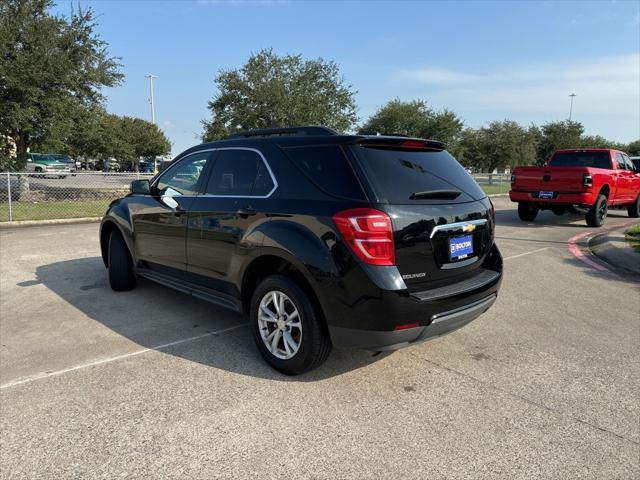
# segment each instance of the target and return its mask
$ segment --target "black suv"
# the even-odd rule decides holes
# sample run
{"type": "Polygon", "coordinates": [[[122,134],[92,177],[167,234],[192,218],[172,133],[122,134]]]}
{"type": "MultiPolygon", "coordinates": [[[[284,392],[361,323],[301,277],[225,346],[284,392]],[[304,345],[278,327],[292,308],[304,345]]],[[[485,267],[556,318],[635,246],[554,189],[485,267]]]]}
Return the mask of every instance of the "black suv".
{"type": "Polygon", "coordinates": [[[111,204],[101,224],[100,239],[103,260],[108,269],[110,285],[116,291],[133,289],[138,275],[247,315],[258,349],[269,365],[286,374],[298,374],[319,366],[328,356],[332,346],[361,348],[376,351],[396,349],[461,328],[487,310],[495,302],[502,275],[502,259],[494,240],[495,212],[487,196],[440,142],[395,136],[340,135],[324,126],[248,131],[220,141],[199,145],[184,152],[153,180],[132,181],[131,194],[111,204]]]}

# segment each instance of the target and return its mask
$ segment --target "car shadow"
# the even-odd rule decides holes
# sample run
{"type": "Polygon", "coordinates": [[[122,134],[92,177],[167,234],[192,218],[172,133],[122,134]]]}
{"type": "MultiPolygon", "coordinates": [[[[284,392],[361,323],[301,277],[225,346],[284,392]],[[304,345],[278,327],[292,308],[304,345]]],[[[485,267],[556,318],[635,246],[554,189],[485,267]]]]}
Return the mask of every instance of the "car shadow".
{"type": "Polygon", "coordinates": [[[384,358],[384,354],[373,356],[370,352],[348,349],[334,349],[327,362],[314,371],[294,377],[285,376],[270,368],[262,359],[256,348],[245,317],[209,303],[144,279],[139,279],[136,289],[129,292],[113,292],[109,286],[106,271],[99,256],[57,262],[36,267],[36,281],[23,282],[18,286],[27,287],[41,283],[90,318],[141,346],[213,367],[245,375],[281,381],[318,381],[364,367],[384,358]]]}

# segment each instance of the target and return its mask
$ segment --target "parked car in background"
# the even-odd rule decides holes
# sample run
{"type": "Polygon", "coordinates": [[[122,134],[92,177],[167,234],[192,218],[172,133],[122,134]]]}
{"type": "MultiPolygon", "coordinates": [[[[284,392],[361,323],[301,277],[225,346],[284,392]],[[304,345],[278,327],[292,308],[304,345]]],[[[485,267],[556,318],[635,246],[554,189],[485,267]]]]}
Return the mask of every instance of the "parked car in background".
{"type": "Polygon", "coordinates": [[[60,161],[50,155],[37,153],[27,153],[27,162],[25,168],[26,171],[32,174],[45,177],[48,176],[61,178],[65,178],[70,172],[68,164],[60,161]]]}
{"type": "Polygon", "coordinates": [[[121,171],[121,166],[120,162],[116,159],[112,157],[110,157],[103,162],[103,170],[109,172],[117,172],[121,171]]]}
{"type": "Polygon", "coordinates": [[[258,351],[272,367],[287,374],[299,374],[321,365],[333,346],[361,348],[373,351],[394,350],[451,332],[468,324],[490,308],[496,300],[502,276],[502,257],[494,241],[495,211],[487,195],[439,141],[388,136],[341,135],[321,126],[243,132],[220,141],[192,147],[152,180],[134,180],[129,195],[111,204],[100,226],[100,247],[111,287],[117,291],[134,289],[138,275],[239,312],[247,312],[258,351]]]}
{"type": "Polygon", "coordinates": [[[64,154],[49,154],[50,157],[55,159],[63,163],[67,164],[71,173],[74,173],[81,168],[81,162],[72,158],[71,156],[64,154]]]}
{"type": "Polygon", "coordinates": [[[577,211],[585,214],[587,224],[592,227],[599,227],[603,224],[609,207],[626,208],[630,217],[640,217],[640,176],[631,160],[624,152],[608,149],[569,149],[556,151],[543,167],[516,167],[511,178],[511,190],[509,194],[511,201],[518,203],[518,213],[521,220],[532,223],[540,210],[550,210],[558,216],[570,211],[577,211]]]}

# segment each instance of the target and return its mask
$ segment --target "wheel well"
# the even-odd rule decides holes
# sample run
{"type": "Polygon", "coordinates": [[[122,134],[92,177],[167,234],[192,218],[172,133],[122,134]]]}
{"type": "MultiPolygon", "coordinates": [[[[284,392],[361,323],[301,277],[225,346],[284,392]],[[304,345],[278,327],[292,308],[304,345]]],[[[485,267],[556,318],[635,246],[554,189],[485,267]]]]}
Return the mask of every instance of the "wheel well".
{"type": "Polygon", "coordinates": [[[609,186],[605,184],[601,189],[599,193],[603,195],[608,199],[610,191],[610,190],[609,186]]]}
{"type": "Polygon", "coordinates": [[[105,267],[108,267],[108,260],[109,240],[111,233],[115,231],[119,233],[118,229],[114,223],[109,221],[103,224],[100,233],[100,240],[101,254],[105,267]]]}
{"type": "Polygon", "coordinates": [[[245,312],[249,312],[252,295],[256,288],[263,279],[273,274],[281,274],[293,279],[307,294],[319,313],[324,318],[323,310],[314,290],[303,273],[290,262],[280,257],[272,255],[265,255],[254,260],[247,269],[243,277],[241,293],[243,308],[245,312]]]}

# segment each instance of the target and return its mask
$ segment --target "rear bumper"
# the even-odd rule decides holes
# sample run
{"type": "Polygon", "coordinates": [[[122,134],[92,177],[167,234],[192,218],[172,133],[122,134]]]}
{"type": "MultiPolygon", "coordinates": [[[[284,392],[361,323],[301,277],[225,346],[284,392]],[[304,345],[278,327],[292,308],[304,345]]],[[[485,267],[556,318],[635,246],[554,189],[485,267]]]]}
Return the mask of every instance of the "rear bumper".
{"type": "Polygon", "coordinates": [[[419,292],[410,292],[406,289],[398,290],[375,289],[371,288],[351,296],[348,302],[341,298],[340,292],[336,292],[332,300],[323,301],[324,310],[333,344],[338,347],[352,347],[378,351],[398,349],[417,342],[440,336],[467,325],[491,307],[497,298],[502,278],[502,259],[495,244],[481,268],[477,269],[474,276],[452,284],[419,292]]]}
{"type": "Polygon", "coordinates": [[[361,330],[338,327],[330,327],[331,336],[334,343],[342,347],[354,347],[377,351],[392,351],[444,335],[463,327],[477,318],[491,307],[497,298],[497,293],[493,293],[485,298],[455,309],[432,315],[429,325],[394,331],[377,331],[361,330]]]}
{"type": "Polygon", "coordinates": [[[510,191],[509,195],[511,202],[530,202],[542,205],[548,204],[551,205],[594,205],[597,196],[594,192],[574,193],[568,193],[558,192],[556,198],[550,199],[542,199],[534,196],[535,192],[530,192],[510,191]]]}

